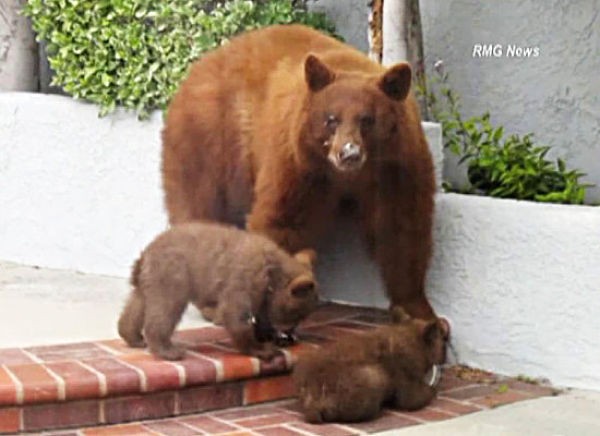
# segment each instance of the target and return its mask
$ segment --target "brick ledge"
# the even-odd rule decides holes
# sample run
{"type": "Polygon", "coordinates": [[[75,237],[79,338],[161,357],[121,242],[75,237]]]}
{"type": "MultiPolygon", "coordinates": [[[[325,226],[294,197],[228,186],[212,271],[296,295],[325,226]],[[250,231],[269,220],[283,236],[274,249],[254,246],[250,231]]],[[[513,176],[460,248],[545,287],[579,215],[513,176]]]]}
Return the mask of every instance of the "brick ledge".
{"type": "MultiPolygon", "coordinates": [[[[186,344],[191,353],[181,362],[167,362],[155,358],[143,350],[127,348],[121,340],[116,340],[0,350],[0,433],[84,427],[177,417],[209,411],[234,408],[290,398],[294,393],[289,372],[298,355],[304,350],[345,334],[358,334],[387,320],[387,314],[381,310],[326,303],[306,321],[300,330],[301,344],[287,349],[270,363],[239,354],[232,349],[227,333],[220,327],[208,327],[177,332],[177,339],[186,344]]],[[[346,434],[362,434],[389,426],[410,425],[453,417],[503,404],[556,393],[552,387],[535,385],[481,371],[456,367],[445,370],[439,387],[440,397],[428,408],[409,414],[388,410],[375,422],[346,427],[346,434]]],[[[284,411],[274,424],[266,424],[266,434],[293,434],[294,428],[304,434],[320,434],[313,427],[299,421],[297,412],[284,411]]],[[[109,434],[144,428],[147,433],[156,432],[154,427],[177,426],[182,423],[172,420],[131,424],[106,428],[109,434]]],[[[198,418],[204,420],[226,412],[211,412],[198,418]]],[[[239,422],[229,425],[239,430],[239,422]]],[[[82,434],[95,434],[90,429],[82,434]]]]}

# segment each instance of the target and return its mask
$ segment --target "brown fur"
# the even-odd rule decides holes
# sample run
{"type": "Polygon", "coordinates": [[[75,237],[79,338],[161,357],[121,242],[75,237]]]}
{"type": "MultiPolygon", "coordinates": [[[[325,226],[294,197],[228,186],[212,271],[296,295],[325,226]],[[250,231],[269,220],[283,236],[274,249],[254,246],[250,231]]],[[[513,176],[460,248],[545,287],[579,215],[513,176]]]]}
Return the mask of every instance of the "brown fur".
{"type": "Polygon", "coordinates": [[[165,359],[176,360],[183,357],[185,351],[171,342],[171,336],[189,301],[195,304],[207,318],[225,326],[240,351],[266,359],[271,358],[277,350],[272,342],[257,342],[254,327],[250,322],[251,316],[266,315],[276,330],[290,331],[316,307],[318,297],[311,264],[314,258],[310,251],[301,251],[293,258],[267,238],[223,225],[196,222],[177,225],[157,237],[144,251],[134,265],[131,280],[133,289],[118,324],[119,334],[131,346],[148,346],[151,352],[165,359]]]}
{"type": "Polygon", "coordinates": [[[403,63],[386,69],[351,47],[303,26],[291,25],[269,27],[242,35],[197,61],[170,104],[163,134],[163,180],[170,223],[177,223],[197,219],[207,219],[236,224],[266,235],[290,252],[314,246],[336,222],[341,201],[350,198],[358,207],[358,215],[368,247],[380,266],[391,304],[403,306],[413,317],[434,318],[434,313],[424,294],[424,281],[430,255],[434,186],[432,159],[421,127],[418,106],[410,92],[410,67],[403,63]],[[336,159],[346,143],[352,143],[359,152],[356,160],[345,162],[336,159]]]}
{"type": "Polygon", "coordinates": [[[360,336],[345,337],[330,347],[309,353],[301,356],[294,370],[293,376],[301,407],[308,422],[341,421],[349,422],[373,419],[379,412],[383,404],[388,403],[397,409],[414,410],[426,406],[435,396],[435,388],[427,384],[424,378],[434,364],[441,364],[445,359],[445,342],[443,328],[437,321],[410,320],[401,315],[391,326],[384,326],[360,336]]]}

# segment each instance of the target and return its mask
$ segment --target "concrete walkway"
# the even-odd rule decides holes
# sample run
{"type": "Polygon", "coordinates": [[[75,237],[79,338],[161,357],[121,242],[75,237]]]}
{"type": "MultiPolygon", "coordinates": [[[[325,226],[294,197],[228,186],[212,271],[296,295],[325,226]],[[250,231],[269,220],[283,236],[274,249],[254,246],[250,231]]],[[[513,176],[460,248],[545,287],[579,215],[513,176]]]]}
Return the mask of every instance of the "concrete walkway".
{"type": "MultiPolygon", "coordinates": [[[[118,337],[116,328],[118,317],[126,299],[129,289],[128,279],[77,273],[73,271],[43,269],[4,262],[0,262],[0,348],[31,346],[114,338],[118,337]]],[[[189,307],[179,328],[192,328],[202,326],[205,322],[193,307],[189,307]]]]}
{"type": "Polygon", "coordinates": [[[450,436],[454,435],[463,436],[546,436],[596,436],[600,435],[600,392],[594,392],[577,390],[568,392],[556,397],[548,397],[527,401],[520,402],[490,410],[475,413],[446,421],[380,433],[377,435],[384,436],[400,435],[405,436],[450,436]]]}

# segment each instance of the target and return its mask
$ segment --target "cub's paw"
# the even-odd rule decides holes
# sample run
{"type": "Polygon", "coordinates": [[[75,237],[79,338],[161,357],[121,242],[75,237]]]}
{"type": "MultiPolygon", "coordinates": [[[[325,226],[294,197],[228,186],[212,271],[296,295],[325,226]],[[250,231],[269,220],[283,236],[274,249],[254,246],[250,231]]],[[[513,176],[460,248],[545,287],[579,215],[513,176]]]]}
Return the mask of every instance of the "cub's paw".
{"type": "Polygon", "coordinates": [[[140,336],[140,337],[133,340],[127,340],[125,341],[129,347],[134,348],[144,348],[146,347],[146,343],[144,339],[140,336]]]}
{"type": "Polygon", "coordinates": [[[166,360],[180,360],[184,358],[186,352],[184,348],[178,346],[174,346],[169,348],[163,348],[155,351],[151,350],[154,354],[166,360]]]}
{"type": "Polygon", "coordinates": [[[215,307],[211,306],[205,306],[199,308],[203,318],[207,321],[212,322],[214,322],[216,311],[215,307]]]}
{"type": "Polygon", "coordinates": [[[272,343],[264,343],[262,347],[254,350],[251,350],[250,354],[262,360],[267,361],[271,360],[280,353],[279,349],[272,343]]]}

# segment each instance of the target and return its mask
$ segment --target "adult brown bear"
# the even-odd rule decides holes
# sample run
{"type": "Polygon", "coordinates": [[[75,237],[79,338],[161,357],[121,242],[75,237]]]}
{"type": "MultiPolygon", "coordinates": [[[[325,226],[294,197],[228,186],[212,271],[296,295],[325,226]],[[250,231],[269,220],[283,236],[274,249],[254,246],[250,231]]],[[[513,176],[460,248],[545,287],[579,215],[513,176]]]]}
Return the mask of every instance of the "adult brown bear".
{"type": "Polygon", "coordinates": [[[434,315],[424,293],[424,281],[432,246],[431,235],[434,187],[432,159],[421,127],[417,104],[410,93],[411,71],[407,64],[401,63],[387,69],[373,62],[360,52],[334,39],[302,25],[271,27],[246,33],[203,57],[195,63],[170,104],[163,134],[163,180],[170,223],[204,219],[236,224],[267,235],[291,253],[314,246],[335,223],[342,204],[354,203],[368,247],[380,267],[391,303],[402,305],[411,316],[428,318],[434,315]]]}

